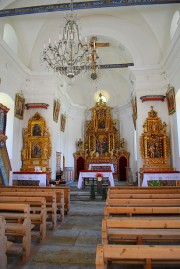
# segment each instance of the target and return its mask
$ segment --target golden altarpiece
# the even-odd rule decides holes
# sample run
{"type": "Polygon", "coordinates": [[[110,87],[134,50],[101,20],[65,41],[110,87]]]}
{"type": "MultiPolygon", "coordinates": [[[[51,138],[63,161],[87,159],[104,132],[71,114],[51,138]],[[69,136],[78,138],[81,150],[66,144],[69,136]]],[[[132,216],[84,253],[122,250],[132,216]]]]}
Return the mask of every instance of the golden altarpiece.
{"type": "Polygon", "coordinates": [[[117,127],[118,119],[112,119],[111,112],[112,108],[108,106],[102,99],[101,94],[99,95],[100,99],[99,100],[91,110],[91,120],[86,121],[84,142],[80,139],[77,145],[77,152],[74,153],[74,165],[75,179],[78,179],[78,175],[80,170],[88,170],[90,164],[113,164],[114,168],[114,177],[119,179],[126,180],[126,167],[129,167],[129,154],[124,148],[120,146],[120,138],[119,133],[117,127]]]}
{"type": "Polygon", "coordinates": [[[172,170],[169,165],[168,163],[168,159],[170,152],[170,148],[169,139],[167,133],[167,126],[165,122],[162,123],[161,119],[158,116],[157,112],[151,106],[151,110],[148,112],[148,116],[145,121],[143,127],[143,132],[140,138],[140,147],[141,155],[144,161],[144,163],[143,168],[140,169],[141,177],[142,179],[142,174],[146,172],[167,172],[171,170],[172,170]]]}
{"type": "Polygon", "coordinates": [[[29,171],[40,172],[38,171],[46,172],[47,176],[47,180],[49,178],[51,173],[51,169],[49,167],[49,160],[51,156],[51,144],[49,131],[47,127],[46,128],[46,123],[43,117],[37,112],[36,112],[33,117],[30,118],[28,122],[28,127],[23,129],[23,139],[22,160],[22,166],[21,171],[29,171]]]}

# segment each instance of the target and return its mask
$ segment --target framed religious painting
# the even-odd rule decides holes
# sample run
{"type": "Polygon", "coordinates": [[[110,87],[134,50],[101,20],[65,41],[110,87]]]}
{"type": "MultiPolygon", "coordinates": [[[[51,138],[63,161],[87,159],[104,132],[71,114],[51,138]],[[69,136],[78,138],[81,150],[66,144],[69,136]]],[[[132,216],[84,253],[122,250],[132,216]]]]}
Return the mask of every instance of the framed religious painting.
{"type": "Polygon", "coordinates": [[[57,124],[58,121],[60,109],[60,100],[58,99],[56,100],[54,100],[54,106],[53,115],[53,119],[57,124]]]}
{"type": "Polygon", "coordinates": [[[136,119],[133,113],[132,115],[133,122],[134,126],[135,131],[136,129],[136,119]]]}
{"type": "Polygon", "coordinates": [[[31,158],[38,158],[38,159],[42,158],[42,142],[38,140],[33,140],[31,143],[31,158]]]}
{"type": "Polygon", "coordinates": [[[23,119],[24,114],[25,100],[24,96],[22,94],[18,93],[17,93],[15,97],[15,105],[14,116],[18,118],[19,119],[23,119]]]}
{"type": "Polygon", "coordinates": [[[61,116],[61,127],[60,127],[62,132],[66,131],[65,130],[66,120],[66,116],[67,115],[63,114],[61,116]]]}
{"type": "Polygon", "coordinates": [[[131,98],[131,102],[133,117],[133,119],[137,119],[137,105],[136,96],[132,96],[131,98]]]}
{"type": "Polygon", "coordinates": [[[168,88],[166,93],[166,97],[168,109],[169,115],[173,114],[176,110],[175,95],[175,91],[173,86],[168,85],[168,88]]]}

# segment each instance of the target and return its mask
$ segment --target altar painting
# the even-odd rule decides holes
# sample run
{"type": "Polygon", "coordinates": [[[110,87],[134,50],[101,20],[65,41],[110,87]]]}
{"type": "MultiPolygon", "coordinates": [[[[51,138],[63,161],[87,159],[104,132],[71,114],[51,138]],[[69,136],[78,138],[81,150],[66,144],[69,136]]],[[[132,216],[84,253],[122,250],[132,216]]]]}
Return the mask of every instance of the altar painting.
{"type": "Polygon", "coordinates": [[[99,119],[98,122],[98,129],[104,129],[105,127],[105,120],[103,119],[99,119]]]}
{"type": "Polygon", "coordinates": [[[148,141],[148,154],[149,158],[161,158],[163,155],[163,151],[162,146],[163,148],[162,141],[158,138],[154,138],[156,139],[152,139],[148,141]]]}
{"type": "Polygon", "coordinates": [[[31,158],[41,158],[42,155],[41,144],[40,142],[33,141],[31,145],[31,158]]]}
{"type": "Polygon", "coordinates": [[[41,136],[41,131],[42,133],[41,126],[39,124],[35,124],[33,127],[33,136],[41,136]]]}
{"type": "Polygon", "coordinates": [[[98,154],[103,154],[108,153],[108,140],[107,135],[101,134],[103,135],[98,135],[96,141],[96,152],[100,153],[98,154]]]}

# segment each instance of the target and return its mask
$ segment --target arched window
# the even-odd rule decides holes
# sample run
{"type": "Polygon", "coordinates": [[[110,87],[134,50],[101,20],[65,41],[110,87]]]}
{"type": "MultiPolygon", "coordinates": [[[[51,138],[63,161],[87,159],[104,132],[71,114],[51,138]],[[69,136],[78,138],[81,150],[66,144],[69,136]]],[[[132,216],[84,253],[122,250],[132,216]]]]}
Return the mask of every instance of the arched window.
{"type": "Polygon", "coordinates": [[[6,141],[7,150],[9,155],[10,160],[12,158],[12,154],[13,136],[13,132],[14,114],[14,102],[10,96],[4,93],[0,92],[0,99],[2,104],[8,108],[9,108],[9,110],[7,114],[6,132],[6,136],[9,138],[6,141]]]}
{"type": "Polygon", "coordinates": [[[178,27],[178,23],[180,18],[180,14],[179,11],[175,11],[175,12],[172,19],[171,24],[170,31],[170,35],[171,39],[172,39],[178,27]]]}
{"type": "Polygon", "coordinates": [[[178,138],[179,155],[180,158],[180,89],[179,89],[176,95],[176,106],[177,120],[177,124],[178,138]]]}
{"type": "Polygon", "coordinates": [[[107,101],[106,97],[101,94],[99,94],[98,101],[98,102],[102,101],[102,102],[106,103],[107,101]]]}
{"type": "Polygon", "coordinates": [[[15,32],[15,31],[11,25],[7,24],[5,24],[4,29],[3,39],[7,44],[9,47],[14,53],[18,54],[18,43],[17,36],[15,32]]]}

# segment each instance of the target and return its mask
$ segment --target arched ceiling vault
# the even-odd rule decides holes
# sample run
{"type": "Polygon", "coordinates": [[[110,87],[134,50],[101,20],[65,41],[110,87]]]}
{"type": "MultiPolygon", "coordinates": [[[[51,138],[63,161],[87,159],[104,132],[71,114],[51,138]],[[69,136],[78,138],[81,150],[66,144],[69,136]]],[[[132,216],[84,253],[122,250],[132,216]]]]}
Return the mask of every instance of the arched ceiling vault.
{"type": "MultiPolygon", "coordinates": [[[[174,13],[179,7],[177,4],[161,5],[127,6],[105,7],[106,4],[114,2],[111,1],[102,1],[102,8],[85,8],[74,11],[78,14],[83,38],[87,37],[89,39],[93,36],[97,37],[98,42],[110,43],[110,47],[98,48],[101,64],[106,65],[133,63],[135,68],[139,68],[144,66],[151,67],[159,65],[161,63],[170,42],[170,35],[169,31],[172,17],[174,13]]],[[[13,27],[17,35],[19,47],[18,54],[21,61],[33,72],[45,73],[40,61],[40,54],[43,48],[43,44],[50,39],[56,39],[64,24],[64,12],[47,12],[27,14],[17,16],[18,12],[18,8],[28,7],[32,7],[32,1],[26,0],[2,0],[0,3],[0,16],[1,26],[7,22],[13,27]],[[7,16],[6,10],[12,9],[15,16],[7,16]]],[[[94,103],[94,96],[97,91],[101,91],[108,95],[108,101],[110,106],[122,106],[130,100],[129,71],[129,67],[124,68],[111,68],[98,70],[97,78],[94,82],[90,77],[90,73],[83,76],[79,75],[75,81],[68,81],[61,78],[60,81],[67,85],[66,91],[72,103],[89,107],[94,103]]],[[[62,1],[40,0],[35,2],[37,6],[44,5],[63,4],[68,4],[70,1],[62,1]]],[[[79,1],[78,3],[85,5],[87,1],[79,1]]]]}

